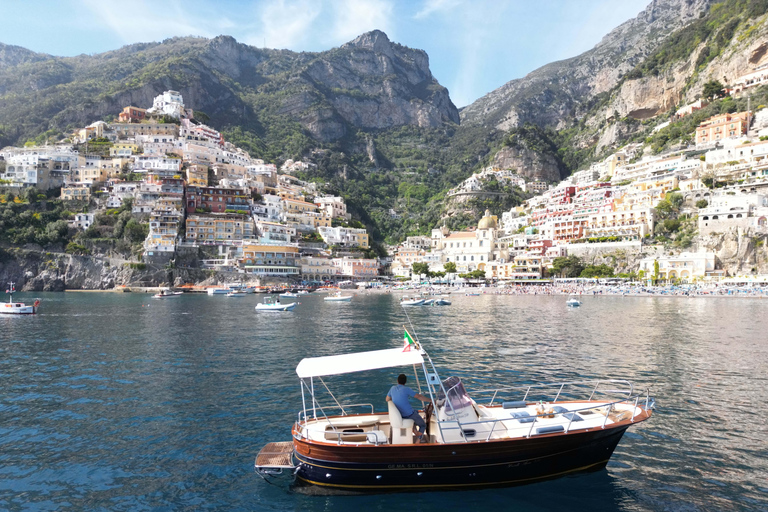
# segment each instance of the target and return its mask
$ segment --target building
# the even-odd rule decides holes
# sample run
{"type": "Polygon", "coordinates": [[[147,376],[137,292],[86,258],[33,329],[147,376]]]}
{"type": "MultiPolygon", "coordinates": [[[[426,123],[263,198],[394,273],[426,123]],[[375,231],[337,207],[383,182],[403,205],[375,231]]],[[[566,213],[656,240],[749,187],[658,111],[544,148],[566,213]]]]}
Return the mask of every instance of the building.
{"type": "Polygon", "coordinates": [[[91,188],[89,184],[85,183],[74,183],[62,187],[61,192],[61,199],[68,201],[89,201],[91,197],[91,188]]]}
{"type": "Polygon", "coordinates": [[[319,208],[319,210],[332,218],[343,219],[349,219],[350,217],[347,212],[346,205],[342,197],[330,196],[323,197],[316,197],[314,200],[315,205],[319,208]]]}
{"type": "Polygon", "coordinates": [[[343,247],[358,247],[366,249],[369,248],[369,244],[368,235],[365,229],[338,227],[321,227],[317,229],[327,245],[337,245],[343,247]]]}
{"type": "Polygon", "coordinates": [[[254,239],[254,222],[246,216],[231,214],[211,214],[209,215],[188,215],[186,222],[186,240],[194,242],[216,245],[222,242],[229,242],[237,240],[250,240],[254,239]]]}
{"type": "Polygon", "coordinates": [[[122,112],[118,116],[118,120],[122,123],[139,123],[144,120],[147,116],[147,110],[137,107],[131,106],[127,106],[129,107],[124,107],[122,112]]]}
{"type": "Polygon", "coordinates": [[[81,230],[86,230],[93,224],[94,220],[94,213],[76,213],[73,220],[68,221],[68,225],[69,227],[81,230]]]}
{"type": "Polygon", "coordinates": [[[247,272],[259,275],[268,276],[292,277],[299,276],[301,269],[301,263],[299,259],[298,247],[290,245],[264,244],[243,244],[242,258],[238,260],[239,266],[247,272]]]}
{"type": "Polygon", "coordinates": [[[658,280],[665,281],[672,281],[693,282],[715,272],[715,253],[696,253],[684,252],[678,255],[669,255],[645,258],[640,261],[639,270],[642,271],[646,280],[650,280],[654,278],[655,268],[655,263],[658,262],[659,269],[658,280]]]}
{"type": "Polygon", "coordinates": [[[187,185],[190,187],[208,187],[208,167],[201,164],[193,164],[186,168],[187,185]]]}
{"type": "Polygon", "coordinates": [[[334,264],[333,260],[327,257],[315,256],[305,256],[300,259],[301,269],[301,273],[305,281],[320,283],[332,281],[340,274],[341,268],[334,264]]]}
{"type": "Polygon", "coordinates": [[[462,273],[476,270],[486,270],[486,265],[490,262],[507,258],[507,249],[504,245],[499,243],[498,237],[501,233],[498,227],[497,217],[490,214],[487,210],[484,217],[478,222],[477,230],[451,233],[446,227],[432,229],[432,253],[439,253],[441,263],[451,262],[456,263],[457,271],[462,273]]]}
{"type": "Polygon", "coordinates": [[[751,112],[742,112],[732,114],[728,113],[714,116],[702,122],[696,130],[696,143],[697,145],[710,143],[733,137],[739,137],[747,133],[751,112]]]}
{"type": "Polygon", "coordinates": [[[178,91],[168,90],[157,96],[155,98],[153,102],[153,107],[147,110],[147,113],[155,115],[163,115],[179,119],[184,115],[184,105],[182,96],[178,91]]]}
{"type": "Polygon", "coordinates": [[[368,280],[379,275],[379,265],[378,260],[374,259],[355,258],[345,257],[343,258],[334,258],[333,263],[340,271],[340,275],[343,279],[360,280],[368,280]]]}
{"type": "Polygon", "coordinates": [[[231,210],[237,212],[241,211],[250,212],[250,198],[246,191],[242,189],[230,189],[214,187],[188,187],[186,195],[186,206],[188,215],[194,213],[199,209],[208,212],[219,213],[223,213],[227,210],[231,210]]]}

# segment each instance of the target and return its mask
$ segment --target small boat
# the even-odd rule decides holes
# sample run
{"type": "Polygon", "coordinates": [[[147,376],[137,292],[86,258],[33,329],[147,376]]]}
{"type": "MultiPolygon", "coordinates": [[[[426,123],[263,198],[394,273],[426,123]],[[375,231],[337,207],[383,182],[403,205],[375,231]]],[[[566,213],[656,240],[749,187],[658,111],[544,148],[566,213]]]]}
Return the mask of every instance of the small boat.
{"type": "Polygon", "coordinates": [[[434,305],[435,299],[433,298],[427,298],[426,300],[425,298],[422,304],[422,305],[426,306],[430,306],[434,305]]]}
{"type": "Polygon", "coordinates": [[[299,296],[299,294],[288,291],[287,292],[281,293],[280,296],[282,297],[286,297],[295,298],[299,296]]]}
{"type": "Polygon", "coordinates": [[[575,298],[575,297],[571,297],[566,301],[566,305],[569,307],[578,307],[582,305],[582,302],[575,298]]]}
{"type": "Polygon", "coordinates": [[[256,305],[255,308],[258,311],[269,311],[273,312],[286,311],[292,311],[295,307],[297,303],[296,302],[290,303],[281,303],[279,298],[270,297],[266,297],[263,302],[256,305]]]}
{"type": "Polygon", "coordinates": [[[231,290],[229,287],[223,288],[225,287],[215,287],[213,288],[208,288],[207,290],[207,294],[210,295],[224,295],[228,294],[231,290]]]}
{"type": "Polygon", "coordinates": [[[239,297],[243,297],[247,295],[247,292],[242,290],[231,290],[231,291],[227,293],[227,297],[233,297],[237,298],[239,297]]]}
{"type": "Polygon", "coordinates": [[[434,299],[432,305],[435,306],[447,306],[452,304],[451,301],[443,297],[442,297],[434,299]]]}
{"type": "Polygon", "coordinates": [[[337,292],[331,295],[324,297],[323,301],[336,302],[349,302],[353,299],[351,295],[342,295],[341,291],[337,291],[337,292]]]}
{"type": "Polygon", "coordinates": [[[424,305],[425,300],[424,299],[403,297],[400,302],[401,307],[402,306],[419,306],[424,305]]]}
{"type": "Polygon", "coordinates": [[[309,291],[305,290],[300,290],[296,293],[299,295],[306,295],[310,293],[309,291]]]}
{"type": "Polygon", "coordinates": [[[10,294],[9,302],[0,304],[0,314],[6,314],[23,315],[36,314],[40,303],[40,299],[36,299],[32,305],[28,305],[24,303],[13,301],[13,293],[15,293],[15,283],[10,282],[9,287],[6,293],[10,294]]]}
{"type": "Polygon", "coordinates": [[[183,292],[174,292],[168,289],[162,289],[161,291],[156,294],[152,295],[152,298],[159,298],[157,299],[175,297],[179,296],[183,294],[183,292]]]}
{"type": "MultiPolygon", "coordinates": [[[[651,417],[654,401],[648,393],[636,393],[627,380],[595,380],[511,387],[505,382],[496,389],[469,392],[457,376],[442,378],[426,351],[417,344],[406,341],[406,347],[302,359],[296,368],[302,391],[302,404],[290,433],[286,429],[284,441],[270,442],[261,449],[255,460],[255,470],[266,479],[280,474],[291,475],[300,482],[343,491],[370,492],[453,490],[494,486],[525,484],[570,474],[604,468],[627,429],[651,417]],[[371,404],[369,410],[360,412],[332,392],[325,377],[353,374],[357,382],[359,372],[397,367],[393,375],[411,368],[421,374],[419,392],[431,400],[423,411],[417,411],[427,425],[425,443],[417,441],[412,430],[413,420],[403,419],[396,406],[380,397],[380,412],[371,404]]],[[[381,372],[375,372],[375,388],[381,388],[381,372]]]]}

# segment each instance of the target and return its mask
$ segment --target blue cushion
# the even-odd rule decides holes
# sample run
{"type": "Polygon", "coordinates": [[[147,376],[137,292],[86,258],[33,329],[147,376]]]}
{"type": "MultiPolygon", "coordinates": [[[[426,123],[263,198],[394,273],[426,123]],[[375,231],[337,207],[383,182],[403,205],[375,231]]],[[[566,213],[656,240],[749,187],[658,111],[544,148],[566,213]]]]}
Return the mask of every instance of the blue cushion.
{"type": "Polygon", "coordinates": [[[552,409],[554,412],[559,414],[562,413],[567,413],[568,411],[569,410],[564,407],[560,406],[554,406],[552,409]]]}
{"type": "Polygon", "coordinates": [[[510,402],[503,402],[502,407],[504,408],[502,409],[507,409],[522,408],[527,406],[526,402],[524,401],[514,401],[510,402]]]}
{"type": "Polygon", "coordinates": [[[583,419],[581,416],[574,412],[568,412],[570,413],[566,413],[562,414],[563,417],[574,422],[583,421],[583,419]]]}
{"type": "Polygon", "coordinates": [[[551,426],[541,427],[536,429],[537,434],[545,434],[549,433],[562,432],[564,431],[564,427],[561,425],[557,425],[555,426],[551,426]]]}
{"type": "Polygon", "coordinates": [[[511,416],[513,419],[517,419],[520,423],[529,423],[534,421],[536,419],[533,417],[531,417],[529,413],[525,411],[521,411],[519,412],[513,412],[512,411],[511,416]]]}

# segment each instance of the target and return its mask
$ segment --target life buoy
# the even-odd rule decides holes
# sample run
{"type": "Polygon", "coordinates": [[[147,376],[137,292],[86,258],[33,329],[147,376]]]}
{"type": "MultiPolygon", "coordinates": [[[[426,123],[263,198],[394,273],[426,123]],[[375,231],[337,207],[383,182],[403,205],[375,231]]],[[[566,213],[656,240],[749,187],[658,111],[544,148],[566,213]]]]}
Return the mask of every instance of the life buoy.
{"type": "Polygon", "coordinates": [[[36,307],[38,307],[40,303],[40,300],[35,300],[34,305],[36,307]]]}

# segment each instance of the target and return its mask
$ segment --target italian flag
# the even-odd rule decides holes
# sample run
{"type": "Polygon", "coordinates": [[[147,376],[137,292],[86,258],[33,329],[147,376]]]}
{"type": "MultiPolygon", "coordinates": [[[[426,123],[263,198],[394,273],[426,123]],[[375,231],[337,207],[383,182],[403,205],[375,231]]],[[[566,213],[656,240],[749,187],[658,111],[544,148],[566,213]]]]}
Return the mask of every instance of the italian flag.
{"type": "Polygon", "coordinates": [[[404,328],[404,343],[403,352],[407,352],[412,350],[412,348],[417,348],[417,344],[416,343],[405,327],[404,328]]]}

